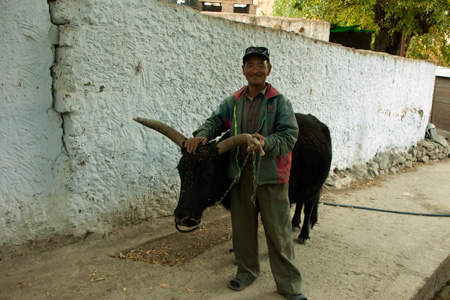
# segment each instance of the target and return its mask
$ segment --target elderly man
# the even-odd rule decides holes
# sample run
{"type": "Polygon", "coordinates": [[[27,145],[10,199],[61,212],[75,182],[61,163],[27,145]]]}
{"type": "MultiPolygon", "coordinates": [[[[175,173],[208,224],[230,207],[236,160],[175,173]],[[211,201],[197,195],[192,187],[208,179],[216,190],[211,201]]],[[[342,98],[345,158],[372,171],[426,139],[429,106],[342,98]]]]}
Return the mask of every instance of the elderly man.
{"type": "MultiPolygon", "coordinates": [[[[231,180],[240,175],[240,181],[231,189],[231,209],[233,246],[238,268],[234,279],[230,281],[228,287],[238,292],[249,286],[260,274],[258,247],[258,216],[260,212],[267,242],[271,269],[279,293],[287,299],[302,300],[307,299],[301,293],[301,275],[296,265],[294,255],[290,217],[290,205],[288,195],[288,186],[291,163],[291,152],[297,140],[298,128],[291,103],[270,84],[266,83],[266,78],[270,75],[272,68],[268,49],[264,47],[248,47],[244,53],[242,70],[248,84],[223,101],[218,108],[194,133],[194,137],[186,141],[185,146],[188,152],[194,152],[200,143],[206,144],[208,139],[229,129],[232,136],[242,133],[249,133],[258,139],[266,155],[254,161],[254,167],[251,162],[241,166],[247,153],[239,147],[231,152],[228,170],[228,175],[231,180]],[[254,170],[257,174],[256,202],[252,203],[254,170]]],[[[260,152],[250,142],[247,151],[260,152]]]]}

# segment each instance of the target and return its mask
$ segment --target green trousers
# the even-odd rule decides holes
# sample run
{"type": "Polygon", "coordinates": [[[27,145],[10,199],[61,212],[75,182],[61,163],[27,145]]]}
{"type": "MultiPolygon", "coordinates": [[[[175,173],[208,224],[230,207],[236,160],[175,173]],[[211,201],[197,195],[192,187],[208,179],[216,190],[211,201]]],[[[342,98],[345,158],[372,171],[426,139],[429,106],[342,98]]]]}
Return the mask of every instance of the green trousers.
{"type": "Polygon", "coordinates": [[[233,241],[233,247],[238,267],[236,277],[250,285],[258,276],[260,271],[259,261],[258,238],[257,234],[258,228],[258,211],[261,215],[261,218],[264,228],[267,243],[272,274],[275,280],[278,292],[282,294],[289,294],[301,292],[301,275],[296,265],[294,254],[292,232],[290,218],[290,207],[288,195],[288,184],[266,184],[258,186],[256,192],[256,208],[250,200],[253,192],[252,170],[251,166],[246,166],[242,171],[241,178],[231,191],[231,210],[233,241]]]}

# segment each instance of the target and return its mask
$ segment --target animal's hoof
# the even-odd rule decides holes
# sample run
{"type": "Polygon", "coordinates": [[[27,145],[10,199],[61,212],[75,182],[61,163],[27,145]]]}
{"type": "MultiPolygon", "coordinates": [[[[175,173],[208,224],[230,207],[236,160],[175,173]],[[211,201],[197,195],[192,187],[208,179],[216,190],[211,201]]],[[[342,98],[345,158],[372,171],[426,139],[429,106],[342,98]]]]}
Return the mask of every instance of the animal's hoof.
{"type": "Polygon", "coordinates": [[[292,225],[292,232],[299,232],[300,231],[300,227],[298,226],[292,225]]]}
{"type": "Polygon", "coordinates": [[[304,245],[306,245],[308,240],[309,239],[300,238],[300,236],[297,240],[298,243],[304,245]]]}

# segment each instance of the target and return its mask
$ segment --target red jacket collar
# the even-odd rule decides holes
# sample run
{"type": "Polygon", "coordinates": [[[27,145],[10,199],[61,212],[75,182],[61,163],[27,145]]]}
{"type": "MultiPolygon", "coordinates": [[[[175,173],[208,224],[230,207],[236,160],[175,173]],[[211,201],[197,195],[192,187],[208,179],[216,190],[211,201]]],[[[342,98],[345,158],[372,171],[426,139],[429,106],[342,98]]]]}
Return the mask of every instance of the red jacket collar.
{"type": "MultiPolygon", "coordinates": [[[[279,95],[279,93],[272,85],[268,83],[267,86],[266,96],[268,99],[279,95]]],[[[236,92],[234,94],[235,101],[237,101],[242,98],[247,87],[248,86],[244,86],[236,92]]]]}

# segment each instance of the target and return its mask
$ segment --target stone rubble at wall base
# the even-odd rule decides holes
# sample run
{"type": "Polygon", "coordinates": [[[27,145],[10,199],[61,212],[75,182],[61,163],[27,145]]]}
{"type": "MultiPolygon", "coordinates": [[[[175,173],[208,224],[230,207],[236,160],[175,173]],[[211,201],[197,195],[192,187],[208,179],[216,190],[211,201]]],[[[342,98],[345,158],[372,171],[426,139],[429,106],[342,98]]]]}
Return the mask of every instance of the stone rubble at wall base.
{"type": "Polygon", "coordinates": [[[333,170],[326,182],[326,186],[339,189],[347,187],[356,182],[362,182],[370,180],[380,176],[391,174],[396,174],[401,171],[407,169],[412,169],[417,164],[435,162],[450,157],[450,147],[448,143],[445,139],[441,138],[439,142],[427,139],[424,139],[418,142],[417,146],[412,147],[409,151],[399,151],[391,150],[377,155],[365,164],[357,165],[345,170],[333,170]]]}

